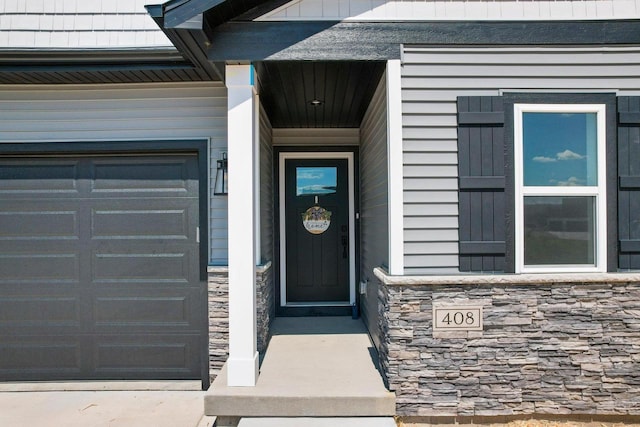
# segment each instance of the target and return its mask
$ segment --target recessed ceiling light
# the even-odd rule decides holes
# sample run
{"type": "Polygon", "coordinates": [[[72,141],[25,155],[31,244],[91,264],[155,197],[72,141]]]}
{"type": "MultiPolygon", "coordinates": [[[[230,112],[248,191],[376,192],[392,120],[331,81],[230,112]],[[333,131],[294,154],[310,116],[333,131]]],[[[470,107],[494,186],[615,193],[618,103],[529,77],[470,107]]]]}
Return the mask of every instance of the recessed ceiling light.
{"type": "Polygon", "coordinates": [[[323,101],[316,99],[314,99],[308,102],[312,106],[317,107],[323,105],[324,103],[323,101]]]}

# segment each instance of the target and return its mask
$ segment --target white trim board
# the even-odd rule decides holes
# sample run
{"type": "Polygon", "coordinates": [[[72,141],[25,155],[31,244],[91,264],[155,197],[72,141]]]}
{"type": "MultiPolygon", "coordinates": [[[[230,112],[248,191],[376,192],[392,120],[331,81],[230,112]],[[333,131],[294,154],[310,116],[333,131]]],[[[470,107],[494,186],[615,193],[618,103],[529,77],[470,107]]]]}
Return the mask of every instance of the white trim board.
{"type": "Polygon", "coordinates": [[[587,20],[636,19],[640,18],[640,0],[596,0],[586,1],[564,0],[544,0],[528,1],[506,0],[498,2],[492,1],[446,0],[420,1],[398,0],[383,1],[362,0],[294,0],[255,19],[255,21],[373,21],[418,21],[433,20],[437,21],[458,20],[467,21],[490,20],[504,21],[513,20],[535,21],[546,20],[587,20]]]}
{"type": "Polygon", "coordinates": [[[388,176],[388,212],[389,270],[392,275],[404,275],[404,180],[402,116],[402,98],[401,65],[400,60],[388,60],[386,74],[387,118],[387,144],[388,176]]]}
{"type": "MultiPolygon", "coordinates": [[[[286,297],[286,241],[285,212],[285,161],[289,159],[347,159],[348,163],[349,219],[349,305],[354,304],[356,300],[355,241],[355,220],[356,216],[355,207],[355,177],[354,152],[281,152],[279,155],[279,220],[280,228],[279,232],[280,240],[280,307],[301,306],[298,304],[288,304],[286,297]]],[[[341,305],[346,302],[329,302],[323,302],[313,303],[314,306],[341,305]]]]}

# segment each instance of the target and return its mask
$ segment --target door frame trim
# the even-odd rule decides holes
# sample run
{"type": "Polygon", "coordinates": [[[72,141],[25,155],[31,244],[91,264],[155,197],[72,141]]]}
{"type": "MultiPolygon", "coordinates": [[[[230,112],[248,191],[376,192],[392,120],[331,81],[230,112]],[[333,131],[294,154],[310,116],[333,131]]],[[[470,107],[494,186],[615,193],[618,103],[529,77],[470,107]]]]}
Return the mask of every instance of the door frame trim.
{"type": "Polygon", "coordinates": [[[356,304],[356,229],[355,192],[355,157],[353,152],[343,151],[344,152],[332,151],[327,152],[315,151],[313,152],[280,152],[278,160],[279,164],[279,207],[280,267],[280,307],[338,306],[347,304],[347,302],[318,302],[301,304],[297,303],[287,303],[286,296],[286,238],[285,215],[285,161],[291,159],[346,159],[348,164],[349,228],[349,300],[348,305],[356,304]]]}

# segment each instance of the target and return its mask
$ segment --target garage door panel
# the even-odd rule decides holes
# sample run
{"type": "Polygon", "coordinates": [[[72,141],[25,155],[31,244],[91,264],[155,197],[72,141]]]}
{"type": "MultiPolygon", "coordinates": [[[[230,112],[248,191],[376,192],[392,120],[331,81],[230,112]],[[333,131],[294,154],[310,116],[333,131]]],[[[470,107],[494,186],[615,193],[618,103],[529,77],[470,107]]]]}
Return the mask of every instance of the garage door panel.
{"type": "Polygon", "coordinates": [[[124,329],[130,332],[142,330],[158,332],[158,331],[199,330],[201,319],[197,317],[200,291],[196,289],[180,293],[170,289],[160,290],[156,289],[144,291],[139,290],[124,292],[113,292],[116,296],[100,295],[95,298],[94,307],[96,330],[104,332],[111,332],[124,329]],[[121,296],[126,293],[130,295],[121,296]]]}
{"type": "Polygon", "coordinates": [[[198,178],[194,173],[194,167],[195,159],[191,156],[175,157],[157,156],[145,158],[123,158],[116,161],[99,159],[94,161],[91,166],[91,191],[92,195],[103,194],[121,194],[126,193],[127,197],[131,197],[131,193],[148,192],[177,192],[187,194],[193,184],[192,181],[198,178]]]}
{"type": "Polygon", "coordinates": [[[12,207],[12,210],[0,212],[0,240],[6,241],[23,240],[54,240],[73,239],[77,241],[79,230],[78,212],[61,206],[57,209],[52,205],[45,206],[41,203],[36,204],[32,203],[31,206],[12,207]]]}
{"type": "Polygon", "coordinates": [[[12,297],[6,296],[0,297],[0,326],[9,328],[13,325],[21,325],[25,327],[41,328],[44,324],[50,327],[57,326],[61,326],[67,328],[71,326],[79,330],[81,320],[80,315],[80,298],[74,295],[64,296],[59,296],[51,295],[49,296],[32,297],[26,296],[16,296],[12,297]]]}
{"type": "Polygon", "coordinates": [[[80,253],[19,253],[15,254],[9,253],[0,253],[0,284],[21,282],[46,284],[51,283],[76,283],[80,281],[80,253]]]}
{"type": "Polygon", "coordinates": [[[126,337],[110,336],[97,336],[95,342],[95,370],[98,376],[110,377],[116,373],[125,374],[129,372],[136,372],[138,376],[146,376],[150,378],[180,378],[187,379],[200,377],[200,373],[198,368],[200,360],[199,343],[200,337],[196,335],[174,335],[138,336],[134,335],[126,337]],[[198,362],[194,365],[194,360],[198,362]]]}
{"type": "Polygon", "coordinates": [[[0,195],[8,196],[12,194],[37,193],[44,195],[54,195],[58,196],[78,192],[77,183],[81,173],[80,160],[70,159],[62,161],[58,159],[30,159],[28,163],[21,159],[0,159],[0,195]]]}
{"type": "Polygon", "coordinates": [[[23,337],[19,340],[8,338],[0,342],[0,379],[25,378],[25,370],[29,371],[29,376],[35,376],[35,379],[46,377],[66,376],[78,376],[83,369],[82,360],[83,349],[79,339],[75,337],[50,335],[46,336],[36,335],[23,337]]]}
{"type": "Polygon", "coordinates": [[[153,205],[159,205],[158,201],[149,201],[146,206],[135,207],[129,206],[112,206],[111,209],[101,208],[94,209],[92,213],[92,239],[164,239],[181,239],[185,240],[189,238],[189,218],[191,214],[186,206],[168,210],[165,203],[164,209],[153,205]]]}
{"type": "Polygon", "coordinates": [[[145,253],[132,251],[119,253],[112,252],[106,253],[94,253],[93,281],[97,283],[113,282],[122,284],[127,282],[136,283],[182,283],[186,285],[189,283],[189,276],[190,258],[189,253],[175,252],[159,252],[155,253],[149,252],[145,253]]]}

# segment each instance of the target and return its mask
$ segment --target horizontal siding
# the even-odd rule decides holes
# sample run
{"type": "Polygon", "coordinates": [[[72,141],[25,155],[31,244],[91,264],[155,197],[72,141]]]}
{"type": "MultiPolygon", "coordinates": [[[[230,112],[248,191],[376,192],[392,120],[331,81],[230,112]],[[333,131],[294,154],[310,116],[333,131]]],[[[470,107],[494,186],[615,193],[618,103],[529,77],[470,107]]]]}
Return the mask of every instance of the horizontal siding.
{"type": "Polygon", "coordinates": [[[388,225],[388,186],[387,121],[386,80],[383,75],[366,112],[361,125],[360,170],[360,260],[361,270],[359,279],[368,281],[367,291],[361,302],[363,316],[376,346],[380,347],[380,333],[378,325],[378,296],[377,281],[373,273],[374,268],[382,266],[388,266],[389,252],[388,225]]]}
{"type": "Polygon", "coordinates": [[[260,216],[261,238],[261,248],[262,264],[273,260],[273,240],[274,236],[273,209],[274,192],[273,177],[273,162],[272,131],[271,124],[264,108],[260,104],[260,182],[261,186],[260,191],[260,216]]]}
{"type": "MultiPolygon", "coordinates": [[[[0,88],[0,143],[36,142],[99,141],[172,139],[210,139],[211,154],[210,185],[212,189],[215,179],[215,162],[226,149],[226,89],[220,84],[190,84],[148,84],[97,86],[92,85],[80,86],[4,86],[0,88]]],[[[210,207],[210,262],[217,264],[226,264],[227,254],[227,215],[226,196],[211,196],[210,207]]]]}
{"type": "Polygon", "coordinates": [[[74,48],[121,47],[171,47],[172,45],[143,7],[149,4],[149,0],[0,0],[0,46],[4,48],[74,48]]]}
{"type": "Polygon", "coordinates": [[[391,20],[395,21],[402,20],[412,21],[417,20],[548,20],[559,19],[568,20],[591,19],[631,19],[640,17],[640,0],[547,0],[524,1],[508,0],[497,1],[467,0],[454,0],[412,1],[408,0],[390,1],[362,0],[302,0],[291,2],[265,15],[257,20],[369,20],[380,21],[391,20]]]}
{"type": "Polygon", "coordinates": [[[273,145],[280,146],[288,146],[307,145],[312,146],[359,145],[360,141],[360,130],[356,128],[273,128],[273,145]]]}
{"type": "Polygon", "coordinates": [[[640,49],[624,47],[614,48],[482,48],[438,49],[415,46],[405,46],[403,54],[402,82],[403,112],[404,204],[405,270],[407,274],[436,274],[458,272],[457,155],[456,100],[458,96],[474,96],[499,95],[508,91],[555,92],[592,92],[615,91],[621,94],[640,94],[640,49]]]}

